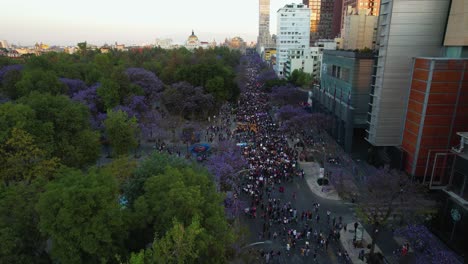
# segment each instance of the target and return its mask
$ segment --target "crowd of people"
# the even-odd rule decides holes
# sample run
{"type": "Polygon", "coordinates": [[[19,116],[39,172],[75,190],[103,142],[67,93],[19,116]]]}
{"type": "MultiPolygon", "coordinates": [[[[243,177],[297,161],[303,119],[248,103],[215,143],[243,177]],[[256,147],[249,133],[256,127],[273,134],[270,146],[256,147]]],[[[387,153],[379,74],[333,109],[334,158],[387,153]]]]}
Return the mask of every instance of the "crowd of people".
{"type": "Polygon", "coordinates": [[[304,177],[304,171],[298,168],[299,153],[288,142],[287,136],[278,130],[278,126],[272,116],[268,96],[260,90],[255,80],[255,66],[252,66],[251,73],[241,96],[236,115],[237,128],[233,136],[239,144],[243,147],[242,152],[248,163],[248,173],[243,179],[242,184],[243,196],[248,202],[249,207],[244,209],[249,221],[254,221],[254,225],[259,226],[258,240],[269,240],[280,247],[268,249],[261,252],[263,259],[266,263],[278,262],[281,256],[297,255],[310,261],[318,261],[317,256],[335,254],[341,263],[345,263],[349,260],[346,253],[338,249],[334,252],[329,252],[329,243],[339,241],[340,231],[343,227],[342,217],[333,215],[331,211],[322,209],[319,203],[310,202],[311,208],[300,208],[296,203],[296,192],[287,189],[291,182],[299,181],[299,184],[305,184],[304,177]]]}

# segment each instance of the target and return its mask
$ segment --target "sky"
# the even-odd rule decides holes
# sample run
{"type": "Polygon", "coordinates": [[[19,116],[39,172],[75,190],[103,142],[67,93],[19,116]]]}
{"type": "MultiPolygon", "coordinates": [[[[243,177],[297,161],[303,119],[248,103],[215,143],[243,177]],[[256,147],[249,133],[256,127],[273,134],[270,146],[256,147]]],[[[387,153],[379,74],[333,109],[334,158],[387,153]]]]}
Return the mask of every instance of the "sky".
{"type": "MultiPolygon", "coordinates": [[[[86,41],[91,44],[100,45],[104,44],[123,43],[127,45],[138,44],[152,44],[156,38],[171,38],[176,43],[182,44],[191,33],[192,29],[201,41],[211,41],[215,39],[218,43],[227,38],[238,36],[249,42],[255,41],[258,33],[258,0],[181,0],[177,1],[145,0],[134,0],[130,1],[116,0],[91,0],[69,1],[47,0],[41,1],[33,0],[11,1],[0,0],[0,40],[6,40],[11,44],[32,45],[39,41],[49,45],[75,45],[79,42],[86,41]]],[[[298,0],[270,0],[270,33],[276,33],[276,11],[286,4],[302,2],[298,0]]]]}

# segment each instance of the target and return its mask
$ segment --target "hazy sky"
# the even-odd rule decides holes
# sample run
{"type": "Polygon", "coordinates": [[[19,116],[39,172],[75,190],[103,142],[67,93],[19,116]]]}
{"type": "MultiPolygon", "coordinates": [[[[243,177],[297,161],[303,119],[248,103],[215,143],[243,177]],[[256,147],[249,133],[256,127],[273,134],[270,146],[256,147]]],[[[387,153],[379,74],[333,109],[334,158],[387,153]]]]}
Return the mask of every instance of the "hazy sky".
{"type": "MultiPolygon", "coordinates": [[[[130,44],[153,43],[155,38],[171,38],[177,43],[183,43],[193,29],[201,41],[212,41],[214,37],[218,43],[226,37],[240,36],[247,41],[255,41],[258,33],[258,0],[181,0],[177,1],[145,0],[91,0],[69,1],[47,0],[43,1],[31,0],[12,1],[0,0],[0,39],[4,39],[12,44],[31,45],[37,42],[60,45],[74,45],[81,41],[99,45],[106,43],[111,44],[115,42],[130,44]]],[[[302,2],[299,0],[271,0],[270,29],[272,33],[276,33],[276,11],[286,4],[294,2],[302,2]]]]}

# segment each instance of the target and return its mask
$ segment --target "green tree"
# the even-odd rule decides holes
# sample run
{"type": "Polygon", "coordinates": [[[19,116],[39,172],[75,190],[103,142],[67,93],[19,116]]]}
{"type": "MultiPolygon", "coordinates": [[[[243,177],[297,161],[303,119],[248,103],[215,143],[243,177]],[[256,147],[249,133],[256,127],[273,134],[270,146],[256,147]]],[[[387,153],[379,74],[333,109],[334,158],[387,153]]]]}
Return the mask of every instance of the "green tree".
{"type": "Polygon", "coordinates": [[[20,183],[7,186],[0,185],[0,241],[2,246],[0,248],[0,263],[51,263],[45,251],[47,237],[41,234],[38,228],[38,216],[34,207],[38,200],[38,197],[43,187],[43,183],[39,181],[34,181],[32,185],[27,185],[20,183]]]}
{"type": "Polygon", "coordinates": [[[77,43],[77,45],[80,50],[80,54],[82,55],[86,55],[87,51],[87,42],[85,41],[83,42],[81,42],[77,43]]]}
{"type": "Polygon", "coordinates": [[[120,87],[119,87],[118,83],[110,79],[103,79],[102,78],[100,87],[97,90],[97,94],[101,97],[103,102],[106,109],[112,109],[118,105],[120,104],[120,96],[119,91],[120,87]]]}
{"type": "Polygon", "coordinates": [[[62,95],[57,96],[33,92],[29,96],[21,98],[19,102],[28,106],[35,112],[35,119],[30,122],[26,131],[34,136],[34,138],[39,147],[51,155],[59,158],[63,164],[72,167],[81,167],[95,163],[100,152],[99,134],[90,129],[89,116],[89,111],[83,104],[72,101],[67,97],[62,95]]]}
{"type": "Polygon", "coordinates": [[[110,56],[107,54],[97,54],[94,58],[94,65],[96,65],[97,70],[104,76],[110,76],[111,72],[112,74],[113,66],[110,56]]]}
{"type": "Polygon", "coordinates": [[[196,240],[200,238],[201,233],[203,232],[203,228],[201,227],[198,219],[194,218],[191,224],[187,227],[175,220],[173,220],[173,225],[171,229],[167,231],[163,237],[159,238],[155,237],[152,248],[146,252],[147,260],[148,263],[175,264],[194,263],[199,255],[199,250],[197,246],[196,240]]]}
{"type": "Polygon", "coordinates": [[[205,86],[206,90],[207,91],[212,94],[217,100],[221,101],[228,100],[231,96],[230,91],[225,87],[224,86],[224,80],[221,76],[217,76],[207,81],[205,86]]]}
{"type": "Polygon", "coordinates": [[[303,87],[309,85],[312,81],[312,77],[309,73],[305,73],[303,70],[299,70],[295,69],[291,74],[288,79],[289,82],[296,86],[303,87]]]}
{"type": "MultiPolygon", "coordinates": [[[[137,170],[134,177],[129,180],[129,185],[134,188],[125,188],[125,195],[129,189],[143,194],[139,197],[130,199],[131,221],[131,226],[136,227],[131,233],[131,240],[137,240],[141,243],[150,243],[154,238],[148,238],[143,234],[154,233],[165,235],[167,231],[174,226],[170,224],[174,218],[182,225],[186,227],[192,224],[193,219],[198,218],[203,231],[197,239],[195,248],[199,251],[199,256],[195,262],[204,263],[222,263],[226,261],[227,249],[234,240],[234,236],[226,221],[222,204],[222,196],[216,190],[210,174],[204,169],[180,159],[166,157],[156,154],[142,163],[137,170]],[[143,192],[134,187],[144,183],[143,192]]],[[[135,197],[135,193],[128,197],[135,197]]]]}
{"type": "Polygon", "coordinates": [[[13,102],[8,102],[0,105],[0,142],[4,142],[10,135],[13,128],[19,128],[26,129],[26,127],[29,127],[35,118],[35,114],[33,110],[29,106],[21,104],[11,103],[13,102]]]}
{"type": "Polygon", "coordinates": [[[76,170],[65,169],[59,173],[56,180],[47,184],[45,192],[40,195],[39,201],[36,207],[40,217],[39,225],[41,232],[52,240],[51,257],[61,263],[101,263],[113,260],[118,253],[122,250],[121,245],[125,233],[122,229],[123,223],[121,210],[118,203],[118,189],[116,180],[109,174],[93,169],[87,173],[76,170]]]}
{"type": "Polygon", "coordinates": [[[16,84],[22,79],[22,75],[21,71],[17,70],[12,70],[8,72],[7,72],[3,78],[3,80],[0,86],[1,90],[0,91],[1,92],[8,97],[12,99],[16,99],[20,97],[20,93],[18,91],[16,87],[16,84]]]}
{"type": "Polygon", "coordinates": [[[44,151],[40,149],[34,144],[32,136],[22,130],[14,127],[11,131],[11,136],[5,143],[0,145],[0,178],[5,185],[10,185],[11,183],[18,182],[29,183],[36,178],[51,178],[55,171],[59,167],[58,158],[46,159],[44,151]]]}
{"type": "Polygon", "coordinates": [[[25,96],[33,91],[37,91],[43,93],[48,93],[56,95],[65,93],[67,87],[62,83],[58,80],[58,78],[54,72],[50,70],[46,71],[42,69],[35,69],[31,70],[25,70],[20,81],[16,83],[16,87],[18,95],[18,97],[25,96]]]}
{"type": "Polygon", "coordinates": [[[116,156],[125,155],[129,153],[129,151],[136,149],[138,145],[137,136],[139,131],[135,117],[129,118],[126,112],[119,110],[117,111],[112,111],[108,112],[107,118],[104,122],[105,126],[105,133],[106,133],[111,145],[113,154],[116,156]]]}
{"type": "Polygon", "coordinates": [[[101,86],[97,90],[98,95],[103,99],[105,107],[108,109],[111,109],[118,105],[124,105],[126,99],[134,95],[143,95],[143,89],[137,85],[132,84],[127,76],[124,71],[120,68],[116,68],[111,74],[110,78],[101,78],[101,86]]]}
{"type": "Polygon", "coordinates": [[[111,162],[105,165],[102,169],[106,172],[114,176],[118,182],[120,186],[130,179],[134,173],[137,166],[138,165],[136,160],[126,156],[122,156],[120,157],[115,159],[111,162]]]}

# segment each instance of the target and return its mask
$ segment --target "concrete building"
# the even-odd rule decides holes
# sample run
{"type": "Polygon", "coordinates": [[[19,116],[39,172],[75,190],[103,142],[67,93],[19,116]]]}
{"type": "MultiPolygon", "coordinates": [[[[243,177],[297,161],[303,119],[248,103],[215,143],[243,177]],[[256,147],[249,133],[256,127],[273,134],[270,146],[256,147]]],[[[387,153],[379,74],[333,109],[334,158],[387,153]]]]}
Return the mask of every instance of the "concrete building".
{"type": "Polygon", "coordinates": [[[365,53],[361,52],[330,50],[323,50],[323,60],[320,84],[313,87],[313,109],[326,113],[332,117],[331,134],[344,148],[346,152],[351,152],[353,148],[354,134],[362,134],[367,124],[367,113],[369,105],[369,88],[372,81],[372,76],[375,58],[375,54],[367,52],[365,53]]]}
{"type": "Polygon", "coordinates": [[[307,49],[293,49],[288,51],[288,59],[285,65],[285,77],[288,78],[292,73],[295,70],[303,71],[305,73],[311,74],[313,79],[318,79],[320,75],[320,67],[319,54],[321,51],[319,47],[311,47],[307,49]]]}
{"type": "Polygon", "coordinates": [[[274,48],[267,48],[264,53],[264,57],[265,61],[270,62],[272,57],[275,56],[276,56],[276,49],[274,48]]]}
{"type": "Polygon", "coordinates": [[[162,39],[156,38],[154,43],[154,47],[158,47],[164,49],[168,49],[172,48],[173,42],[173,40],[168,38],[164,39],[162,39]]]}
{"type": "Polygon", "coordinates": [[[276,48],[277,54],[275,71],[279,78],[284,77],[284,67],[288,57],[288,51],[294,49],[300,49],[304,50],[309,48],[310,20],[310,9],[302,4],[289,4],[281,8],[277,12],[278,20],[277,27],[277,35],[276,48]]]}
{"type": "Polygon", "coordinates": [[[342,32],[343,44],[343,49],[351,49],[351,50],[368,48],[374,50],[376,45],[377,32],[378,16],[371,15],[371,9],[362,9],[356,10],[348,6],[348,10],[344,19],[344,23],[342,32]]]}
{"type": "Polygon", "coordinates": [[[9,49],[10,47],[7,41],[5,40],[0,40],[0,48],[9,49]]]}
{"type": "Polygon", "coordinates": [[[337,37],[339,35],[341,28],[342,0],[303,0],[303,4],[307,6],[311,10],[310,23],[310,46],[313,46],[315,42],[319,39],[329,39],[337,37]]]}
{"type": "MultiPolygon", "coordinates": [[[[223,46],[225,46],[232,50],[239,50],[242,54],[246,54],[247,43],[240,37],[237,36],[230,39],[226,38],[224,42],[223,46]]],[[[264,52],[265,54],[265,51],[264,52]]]]}
{"type": "Polygon", "coordinates": [[[316,41],[314,46],[307,49],[293,49],[288,52],[288,59],[286,63],[285,70],[285,77],[289,77],[291,73],[295,70],[302,70],[303,72],[311,74],[312,77],[315,82],[319,82],[321,77],[321,68],[323,57],[323,50],[336,50],[336,43],[332,40],[328,40],[322,39],[316,41]]]}
{"type": "Polygon", "coordinates": [[[468,1],[464,0],[451,0],[451,8],[447,25],[445,37],[444,42],[444,46],[468,46],[468,1]]]}
{"type": "Polygon", "coordinates": [[[259,34],[257,38],[257,51],[260,55],[264,52],[265,48],[270,48],[274,46],[269,30],[270,20],[270,0],[259,0],[259,34]]]}
{"type": "Polygon", "coordinates": [[[349,7],[350,7],[357,10],[362,9],[370,9],[370,15],[375,16],[379,16],[380,10],[381,0],[343,0],[342,7],[341,28],[341,30],[344,26],[344,19],[346,15],[348,8],[349,7]]]}
{"type": "Polygon", "coordinates": [[[405,171],[409,174],[419,178],[430,177],[437,182],[443,182],[450,178],[446,171],[447,155],[453,145],[458,144],[457,131],[468,131],[468,59],[438,58],[421,57],[414,60],[410,90],[402,142],[402,148],[405,154],[405,171]]]}
{"type": "MultiPolygon", "coordinates": [[[[382,0],[379,19],[379,49],[375,75],[375,81],[371,88],[370,94],[371,98],[368,116],[368,128],[366,132],[366,140],[374,146],[378,147],[397,146],[401,145],[410,84],[411,70],[413,63],[413,57],[428,56],[440,56],[442,52],[442,46],[450,1],[418,0],[382,0]]],[[[390,160],[390,155],[385,160],[390,160]]],[[[400,154],[397,150],[396,154],[400,154]]]]}

